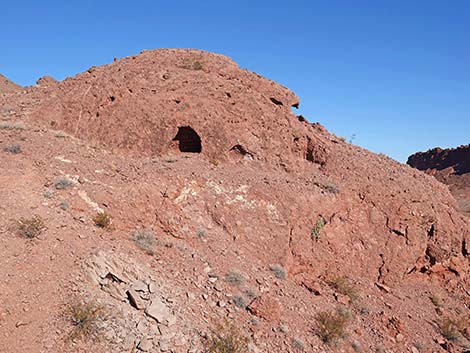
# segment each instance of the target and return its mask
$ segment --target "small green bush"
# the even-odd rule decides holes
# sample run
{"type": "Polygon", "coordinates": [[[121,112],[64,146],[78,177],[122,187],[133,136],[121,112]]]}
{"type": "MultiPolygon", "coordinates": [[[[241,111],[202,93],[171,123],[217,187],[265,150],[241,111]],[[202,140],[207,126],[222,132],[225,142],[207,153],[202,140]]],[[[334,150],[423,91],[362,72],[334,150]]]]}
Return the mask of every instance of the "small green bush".
{"type": "Polygon", "coordinates": [[[324,218],[322,217],[320,217],[317,221],[314,227],[311,231],[311,236],[312,240],[317,241],[320,239],[320,235],[321,231],[326,224],[326,222],[324,218]]]}

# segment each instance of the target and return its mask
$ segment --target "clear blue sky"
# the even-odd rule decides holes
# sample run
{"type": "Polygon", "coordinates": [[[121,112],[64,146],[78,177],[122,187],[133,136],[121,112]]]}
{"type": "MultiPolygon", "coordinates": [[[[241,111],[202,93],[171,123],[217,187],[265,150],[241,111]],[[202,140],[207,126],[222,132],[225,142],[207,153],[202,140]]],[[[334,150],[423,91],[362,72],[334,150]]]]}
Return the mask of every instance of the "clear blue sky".
{"type": "Polygon", "coordinates": [[[410,153],[438,146],[449,147],[470,143],[470,0],[321,0],[260,1],[164,0],[140,1],[101,0],[17,1],[0,2],[0,73],[23,85],[33,84],[39,77],[47,74],[59,79],[74,75],[94,65],[110,63],[113,58],[135,54],[144,49],[167,47],[199,48],[228,55],[244,67],[273,79],[295,91],[301,99],[301,113],[311,121],[319,121],[331,131],[348,139],[355,135],[354,142],[375,152],[383,152],[403,162],[410,153]]]}

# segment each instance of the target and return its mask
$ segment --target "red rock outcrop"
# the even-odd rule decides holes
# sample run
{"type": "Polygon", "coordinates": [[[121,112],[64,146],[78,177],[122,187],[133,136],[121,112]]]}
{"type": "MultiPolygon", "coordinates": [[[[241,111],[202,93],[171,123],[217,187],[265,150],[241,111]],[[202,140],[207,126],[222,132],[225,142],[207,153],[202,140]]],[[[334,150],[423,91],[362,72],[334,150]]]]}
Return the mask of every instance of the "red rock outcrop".
{"type": "Polygon", "coordinates": [[[407,162],[410,166],[423,171],[433,176],[441,182],[448,185],[451,192],[457,200],[460,210],[470,216],[470,145],[464,145],[456,148],[448,149],[435,148],[424,152],[419,152],[410,156],[407,162]]]}
{"type": "MultiPolygon", "coordinates": [[[[6,283],[4,305],[10,308],[6,325],[14,334],[0,338],[4,346],[12,347],[22,337],[36,337],[17,345],[13,352],[36,351],[41,331],[53,342],[60,341],[53,326],[54,316],[48,317],[50,295],[38,295],[45,290],[59,292],[64,303],[72,291],[87,290],[115,308],[126,304],[126,291],[133,299],[132,311],[145,307],[155,281],[167,291],[161,309],[169,305],[178,317],[179,333],[195,332],[214,320],[230,317],[240,323],[251,323],[250,311],[232,306],[235,296],[258,297],[248,309],[260,317],[252,340],[266,352],[291,352],[290,342],[299,337],[310,351],[324,343],[314,333],[316,312],[347,306],[361,318],[350,322],[362,345],[373,351],[379,343],[394,352],[407,351],[413,342],[422,341],[437,352],[443,346],[435,340],[438,316],[428,297],[436,292],[447,293],[450,304],[468,311],[470,237],[469,220],[456,210],[456,203],[446,186],[424,173],[341,140],[317,123],[311,124],[290,110],[299,104],[297,96],[283,86],[241,68],[225,56],[194,50],[164,49],[125,58],[56,83],[27,88],[24,93],[0,99],[0,108],[8,104],[15,113],[12,117],[25,123],[28,128],[0,130],[2,144],[22,143],[24,154],[0,153],[1,209],[4,220],[14,220],[33,211],[42,215],[49,226],[45,237],[25,257],[17,252],[29,245],[10,232],[11,225],[2,225],[0,239],[5,245],[0,251],[3,271],[0,275],[0,283],[6,283]],[[70,273],[82,273],[79,265],[96,250],[111,250],[109,264],[121,264],[115,256],[126,260],[111,273],[134,272],[132,262],[147,264],[144,287],[141,276],[117,279],[105,271],[89,283],[70,273]],[[143,228],[157,233],[159,250],[138,248],[129,234],[143,228]],[[103,231],[92,224],[97,209],[113,214],[112,230],[103,231]],[[71,178],[71,188],[45,194],[59,177],[71,178]],[[25,293],[20,303],[33,303],[41,309],[36,313],[24,311],[13,293],[25,293]],[[41,276],[42,281],[21,281],[14,271],[26,265],[30,273],[20,272],[18,276],[41,276]],[[240,273],[236,285],[224,281],[224,275],[234,270],[240,273]],[[14,324],[26,315],[32,324],[15,331],[14,324]],[[348,277],[347,287],[333,286],[335,278],[348,277]],[[393,330],[386,330],[389,320],[401,323],[393,330]],[[284,325],[282,331],[272,329],[279,320],[284,325]],[[351,304],[361,300],[364,312],[351,304]],[[276,263],[281,275],[274,273],[271,265],[276,263]]],[[[137,325],[146,335],[154,323],[138,312],[143,323],[124,322],[136,336],[137,325]]],[[[154,344],[139,336],[141,348],[154,344]]]]}

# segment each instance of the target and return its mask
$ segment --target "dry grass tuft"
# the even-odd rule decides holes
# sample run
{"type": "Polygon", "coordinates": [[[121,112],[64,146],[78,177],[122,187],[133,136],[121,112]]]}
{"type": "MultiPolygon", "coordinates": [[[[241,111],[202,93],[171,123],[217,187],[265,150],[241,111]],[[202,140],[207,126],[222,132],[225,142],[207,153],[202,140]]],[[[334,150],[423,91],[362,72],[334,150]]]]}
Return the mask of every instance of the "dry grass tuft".
{"type": "Polygon", "coordinates": [[[447,340],[452,341],[458,341],[462,339],[462,337],[467,337],[465,338],[470,339],[470,318],[466,317],[457,318],[453,318],[447,317],[442,320],[439,324],[439,326],[441,333],[447,340]]]}
{"type": "Polygon", "coordinates": [[[94,339],[98,338],[100,331],[100,323],[104,321],[106,318],[105,312],[103,306],[92,302],[88,303],[78,302],[69,306],[69,307],[66,313],[66,318],[72,323],[73,327],[70,333],[69,338],[73,340],[76,339],[94,339]]]}
{"type": "Polygon", "coordinates": [[[17,223],[17,230],[20,235],[27,238],[32,239],[38,237],[43,231],[47,229],[42,219],[38,214],[29,219],[21,218],[17,223]]]}
{"type": "Polygon", "coordinates": [[[102,228],[109,228],[112,222],[112,216],[105,212],[98,212],[93,218],[93,220],[96,226],[102,228]]]}
{"type": "Polygon", "coordinates": [[[344,277],[336,277],[331,279],[326,282],[339,293],[340,293],[349,297],[351,301],[352,302],[353,302],[357,301],[360,297],[358,290],[351,284],[348,278],[343,276],[344,277]]]}
{"type": "Polygon", "coordinates": [[[333,311],[324,311],[317,314],[315,318],[316,320],[318,332],[319,335],[324,342],[328,344],[335,344],[337,343],[346,336],[346,327],[350,319],[350,315],[349,312],[342,310],[335,310],[333,311]]]}
{"type": "Polygon", "coordinates": [[[235,327],[226,323],[223,325],[219,325],[212,333],[205,343],[204,353],[244,353],[248,352],[248,345],[249,339],[245,336],[235,327]]]}

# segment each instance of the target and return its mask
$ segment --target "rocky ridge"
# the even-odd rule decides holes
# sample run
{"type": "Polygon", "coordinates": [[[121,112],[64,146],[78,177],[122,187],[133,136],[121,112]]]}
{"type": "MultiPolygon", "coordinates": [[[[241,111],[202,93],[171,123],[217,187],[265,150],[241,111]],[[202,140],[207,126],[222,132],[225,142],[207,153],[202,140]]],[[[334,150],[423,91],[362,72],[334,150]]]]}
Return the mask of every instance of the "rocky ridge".
{"type": "Polygon", "coordinates": [[[0,108],[8,106],[0,125],[1,169],[0,211],[5,222],[0,223],[2,270],[0,277],[2,308],[0,315],[0,342],[12,352],[113,351],[200,352],[213,328],[226,320],[240,328],[249,338],[249,351],[272,352],[311,350],[414,352],[421,350],[461,352],[470,344],[464,334],[456,342],[442,336],[441,321],[469,313],[469,221],[460,213],[448,189],[429,175],[347,143],[326,131],[319,123],[311,124],[292,111],[300,102],[290,90],[247,70],[243,70],[227,57],[202,51],[170,49],[144,52],[57,82],[44,79],[42,84],[0,97],[0,108]],[[74,297],[102,304],[111,314],[101,326],[103,341],[66,340],[71,324],[62,313],[74,297]],[[316,318],[319,312],[337,309],[349,313],[347,334],[336,349],[322,340],[316,318]],[[19,236],[15,226],[19,218],[39,214],[48,228],[39,237],[29,240],[19,236]],[[112,215],[112,225],[106,229],[98,228],[93,220],[99,210],[112,215]],[[149,238],[143,243],[135,233],[145,229],[149,238]],[[13,145],[20,145],[20,153],[9,153],[13,145]],[[436,297],[445,298],[436,306],[436,297]]]}

